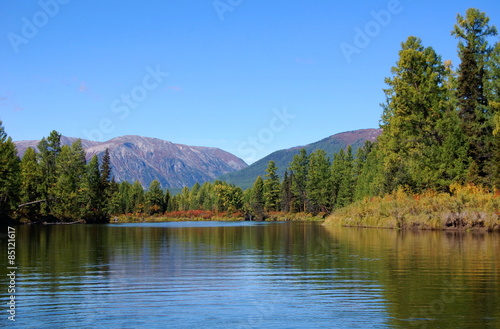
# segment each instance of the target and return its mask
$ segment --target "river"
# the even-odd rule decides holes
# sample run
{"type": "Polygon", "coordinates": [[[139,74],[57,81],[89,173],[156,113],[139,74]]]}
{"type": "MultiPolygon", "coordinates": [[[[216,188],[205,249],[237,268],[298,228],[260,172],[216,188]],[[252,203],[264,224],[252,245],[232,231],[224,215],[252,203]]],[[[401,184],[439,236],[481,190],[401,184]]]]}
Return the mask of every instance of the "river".
{"type": "MultiPolygon", "coordinates": [[[[491,233],[402,231],[377,229],[331,228],[312,222],[168,222],[132,224],[25,226],[16,227],[16,322],[8,321],[8,266],[1,268],[3,314],[0,322],[15,328],[416,328],[500,328],[500,235],[491,233]]],[[[1,254],[7,259],[7,239],[2,234],[1,254]]]]}

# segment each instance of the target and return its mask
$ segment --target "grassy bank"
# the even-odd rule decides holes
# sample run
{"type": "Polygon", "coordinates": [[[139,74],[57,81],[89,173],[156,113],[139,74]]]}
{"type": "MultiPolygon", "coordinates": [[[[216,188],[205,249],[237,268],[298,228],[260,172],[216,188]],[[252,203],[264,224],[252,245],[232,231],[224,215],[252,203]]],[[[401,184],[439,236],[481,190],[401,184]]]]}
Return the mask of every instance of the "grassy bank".
{"type": "Polygon", "coordinates": [[[441,193],[430,191],[416,195],[408,193],[401,189],[391,194],[380,197],[367,198],[336,211],[327,218],[325,225],[408,229],[457,230],[477,230],[500,231],[500,192],[492,193],[482,188],[472,185],[463,186],[459,185],[450,186],[451,193],[441,193]]]}

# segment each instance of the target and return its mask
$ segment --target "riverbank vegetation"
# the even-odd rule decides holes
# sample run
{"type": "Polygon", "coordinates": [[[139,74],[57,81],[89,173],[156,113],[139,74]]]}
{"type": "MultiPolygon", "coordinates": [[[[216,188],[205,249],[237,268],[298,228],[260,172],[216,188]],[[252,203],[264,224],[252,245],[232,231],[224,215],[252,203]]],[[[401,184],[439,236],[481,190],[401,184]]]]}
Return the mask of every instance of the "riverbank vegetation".
{"type": "Polygon", "coordinates": [[[450,187],[450,192],[439,192],[428,190],[418,194],[409,193],[402,188],[392,193],[381,196],[365,198],[339,210],[327,218],[325,225],[406,229],[447,230],[477,230],[500,231],[500,193],[492,193],[488,190],[474,185],[463,185],[455,184],[450,187]]]}
{"type": "Polygon", "coordinates": [[[387,78],[381,123],[382,133],[377,140],[355,150],[350,147],[340,151],[330,159],[324,150],[316,150],[309,154],[303,149],[293,159],[282,178],[278,176],[276,164],[270,160],[265,176],[257,176],[252,188],[245,190],[222,181],[207,182],[184,188],[176,196],[162,189],[158,181],[153,181],[146,191],[139,182],[115,182],[112,177],[108,151],[99,159],[96,155],[87,163],[81,142],[60,146],[60,133],[54,131],[38,145],[38,152],[29,148],[20,160],[16,155],[15,146],[0,123],[0,216],[20,221],[34,221],[50,219],[57,221],[74,221],[82,218],[88,222],[107,222],[112,218],[136,220],[141,218],[206,219],[236,218],[253,220],[292,219],[308,214],[317,219],[332,214],[326,222],[344,225],[439,229],[447,228],[462,229],[475,228],[498,229],[499,215],[498,192],[500,188],[500,43],[494,40],[498,33],[485,14],[477,9],[468,9],[465,16],[459,15],[451,34],[458,39],[459,66],[443,60],[432,47],[426,47],[418,37],[410,36],[401,46],[398,60],[387,78]]]}

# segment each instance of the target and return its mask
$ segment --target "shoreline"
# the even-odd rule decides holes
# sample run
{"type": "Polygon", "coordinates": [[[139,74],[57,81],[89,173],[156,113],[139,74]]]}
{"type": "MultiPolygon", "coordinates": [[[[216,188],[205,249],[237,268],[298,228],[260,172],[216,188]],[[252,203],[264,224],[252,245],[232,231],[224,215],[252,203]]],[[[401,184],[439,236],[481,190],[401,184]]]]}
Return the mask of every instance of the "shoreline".
{"type": "Polygon", "coordinates": [[[479,231],[500,232],[500,192],[492,193],[486,190],[472,185],[467,186],[453,186],[450,193],[441,192],[441,193],[429,190],[421,194],[410,194],[401,189],[385,196],[368,198],[355,202],[348,206],[337,210],[327,217],[323,225],[400,229],[405,230],[431,230],[454,231],[479,231]]]}

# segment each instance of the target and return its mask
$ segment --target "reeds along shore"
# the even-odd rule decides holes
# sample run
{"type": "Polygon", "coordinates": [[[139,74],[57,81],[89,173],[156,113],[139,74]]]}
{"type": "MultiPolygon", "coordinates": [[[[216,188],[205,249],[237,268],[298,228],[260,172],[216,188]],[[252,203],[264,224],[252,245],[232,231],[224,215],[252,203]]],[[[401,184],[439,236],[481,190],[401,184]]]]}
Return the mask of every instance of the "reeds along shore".
{"type": "Polygon", "coordinates": [[[500,191],[491,192],[486,189],[473,185],[461,185],[455,184],[450,187],[450,193],[438,192],[430,190],[420,194],[413,194],[406,192],[402,187],[390,194],[380,197],[365,198],[346,207],[339,209],[330,215],[325,222],[325,225],[406,229],[453,230],[483,230],[500,232],[500,191]]]}

